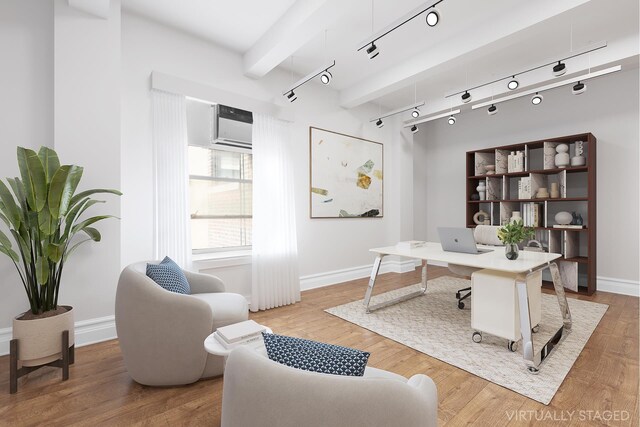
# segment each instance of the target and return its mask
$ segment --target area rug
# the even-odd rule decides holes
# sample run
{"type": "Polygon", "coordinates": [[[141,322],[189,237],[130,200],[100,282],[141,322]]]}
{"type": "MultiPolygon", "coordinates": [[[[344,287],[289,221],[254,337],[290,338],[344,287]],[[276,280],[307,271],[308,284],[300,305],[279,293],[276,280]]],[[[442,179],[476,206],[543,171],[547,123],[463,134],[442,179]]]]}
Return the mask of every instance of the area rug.
{"type": "MultiPolygon", "coordinates": [[[[548,405],[608,308],[607,305],[568,298],[573,323],[571,332],[543,363],[539,373],[534,375],[527,372],[522,354],[520,341],[517,352],[509,352],[506,340],[485,333],[481,343],[472,342],[470,302],[465,301],[466,307],[463,311],[457,308],[455,296],[456,290],[470,286],[469,280],[445,276],[428,281],[428,289],[425,295],[366,314],[362,300],[324,310],[329,313],[464,370],[544,404],[548,405]]],[[[562,324],[557,298],[553,295],[542,293],[542,319],[539,332],[533,335],[536,351],[554,334],[562,324]]],[[[419,288],[418,284],[374,296],[371,303],[376,304],[415,291],[419,288]]]]}

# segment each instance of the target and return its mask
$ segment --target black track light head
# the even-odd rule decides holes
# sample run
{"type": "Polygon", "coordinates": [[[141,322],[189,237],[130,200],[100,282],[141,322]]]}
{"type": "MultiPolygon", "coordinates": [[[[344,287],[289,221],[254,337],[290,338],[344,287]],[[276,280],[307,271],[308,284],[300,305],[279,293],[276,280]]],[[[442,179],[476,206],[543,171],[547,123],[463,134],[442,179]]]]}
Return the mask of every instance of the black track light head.
{"type": "Polygon", "coordinates": [[[417,107],[412,110],[411,114],[413,118],[418,118],[420,115],[420,111],[417,107]]]}
{"type": "Polygon", "coordinates": [[[448,120],[448,124],[450,125],[454,125],[456,122],[456,118],[452,115],[450,116],[449,116],[448,120]]]}
{"type": "Polygon", "coordinates": [[[534,105],[540,105],[543,101],[543,96],[540,94],[536,92],[532,97],[531,99],[531,103],[534,105]]]}
{"type": "Polygon", "coordinates": [[[378,128],[382,128],[384,125],[383,121],[381,120],[383,119],[378,119],[375,124],[378,128]]]}
{"type": "Polygon", "coordinates": [[[493,103],[488,109],[487,111],[489,115],[493,115],[497,114],[498,109],[497,108],[493,103]]]}
{"type": "Polygon", "coordinates": [[[552,70],[553,71],[553,75],[557,77],[564,75],[566,72],[566,65],[560,61],[557,62],[559,63],[555,65],[552,70]]]}
{"type": "Polygon", "coordinates": [[[426,17],[426,21],[427,25],[431,27],[435,27],[440,21],[440,14],[438,10],[434,8],[427,13],[426,17]]]}
{"type": "Polygon", "coordinates": [[[471,101],[472,97],[471,94],[468,93],[468,91],[464,91],[466,92],[461,96],[461,99],[463,103],[467,103],[471,101]]]}
{"type": "Polygon", "coordinates": [[[325,85],[329,85],[330,81],[331,83],[332,75],[330,71],[326,70],[325,71],[321,73],[320,78],[321,82],[325,85]]]}
{"type": "Polygon", "coordinates": [[[415,125],[413,125],[410,129],[413,134],[416,134],[419,130],[419,128],[415,125]]]}
{"type": "Polygon", "coordinates": [[[287,98],[290,102],[294,102],[297,98],[297,96],[292,89],[286,96],[287,98]]]}
{"type": "Polygon", "coordinates": [[[508,86],[507,84],[509,90],[514,90],[518,88],[519,84],[519,82],[515,79],[515,75],[513,78],[513,79],[508,82],[508,86]]]}
{"type": "Polygon", "coordinates": [[[377,47],[373,41],[370,46],[366,49],[366,53],[368,54],[369,59],[373,59],[379,55],[379,51],[377,47]]]}
{"type": "Polygon", "coordinates": [[[578,95],[584,93],[586,90],[586,85],[583,83],[579,81],[572,87],[572,92],[574,95],[578,95]]]}

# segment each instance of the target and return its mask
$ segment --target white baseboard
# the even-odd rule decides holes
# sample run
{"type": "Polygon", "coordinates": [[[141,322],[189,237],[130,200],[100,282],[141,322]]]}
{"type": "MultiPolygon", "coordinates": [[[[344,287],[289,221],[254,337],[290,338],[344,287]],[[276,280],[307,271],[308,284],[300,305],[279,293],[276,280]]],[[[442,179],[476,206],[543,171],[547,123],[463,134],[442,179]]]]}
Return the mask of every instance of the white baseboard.
{"type": "MultiPolygon", "coordinates": [[[[363,278],[370,276],[373,264],[361,266],[304,276],[300,277],[300,285],[302,291],[331,285],[363,278]]],[[[400,273],[414,271],[415,265],[414,260],[406,260],[402,261],[396,260],[387,260],[382,262],[379,273],[382,274],[391,272],[400,273]]]]}
{"type": "MultiPolygon", "coordinates": [[[[75,346],[79,347],[117,338],[114,315],[104,317],[79,321],[75,323],[75,346]]],[[[9,345],[12,338],[12,327],[0,329],[0,355],[4,355],[9,354],[9,345]]]]}
{"type": "Polygon", "coordinates": [[[636,281],[627,280],[604,277],[597,277],[597,291],[607,292],[638,297],[640,297],[640,282],[636,281]]]}

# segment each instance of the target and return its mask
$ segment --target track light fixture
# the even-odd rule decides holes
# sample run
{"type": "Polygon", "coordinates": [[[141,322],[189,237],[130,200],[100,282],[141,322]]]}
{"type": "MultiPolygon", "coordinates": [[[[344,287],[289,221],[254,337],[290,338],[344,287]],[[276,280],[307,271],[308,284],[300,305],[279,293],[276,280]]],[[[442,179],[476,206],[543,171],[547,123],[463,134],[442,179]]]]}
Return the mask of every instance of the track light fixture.
{"type": "MultiPolygon", "coordinates": [[[[434,1],[432,0],[417,7],[383,28],[374,33],[358,44],[357,52],[365,49],[370,59],[375,58],[379,53],[375,44],[375,42],[417,17],[427,12],[425,19],[428,26],[433,27],[437,25],[441,19],[441,14],[435,7],[445,0],[440,0],[434,1]]],[[[372,33],[373,31],[373,21],[372,23],[372,33]]]]}
{"type": "Polygon", "coordinates": [[[508,86],[507,84],[509,90],[514,90],[518,88],[519,84],[520,83],[516,80],[515,79],[515,74],[512,79],[508,82],[508,86]]]}
{"type": "Polygon", "coordinates": [[[461,99],[463,103],[467,103],[471,101],[472,97],[471,94],[468,93],[468,91],[465,91],[463,95],[462,93],[461,99]]]}
{"type": "Polygon", "coordinates": [[[383,119],[378,119],[375,124],[378,128],[382,128],[384,125],[383,121],[381,120],[383,119]]]}
{"type": "Polygon", "coordinates": [[[320,79],[321,81],[324,85],[328,85],[330,82],[332,78],[332,74],[327,70],[320,75],[320,79]]]}
{"type": "Polygon", "coordinates": [[[532,96],[531,101],[531,103],[534,105],[538,105],[542,103],[544,97],[537,92],[532,96]]]}
{"type": "Polygon", "coordinates": [[[489,115],[493,115],[497,114],[497,108],[493,103],[488,109],[487,111],[489,115]]]}
{"type": "Polygon", "coordinates": [[[398,114],[409,111],[411,111],[412,116],[415,118],[419,117],[420,114],[418,108],[425,105],[425,101],[421,101],[410,105],[403,107],[397,109],[383,114],[381,112],[376,116],[371,119],[370,118],[370,122],[374,122],[378,127],[382,127],[378,122],[382,123],[382,119],[398,114]],[[417,110],[418,116],[413,115],[417,110]]]}
{"type": "Polygon", "coordinates": [[[434,8],[426,14],[426,22],[428,26],[433,27],[434,27],[439,23],[440,19],[440,14],[438,10],[434,8]]]}
{"type": "Polygon", "coordinates": [[[335,66],[335,60],[330,63],[312,72],[298,81],[289,88],[282,93],[291,103],[297,99],[297,95],[295,95],[294,90],[311,80],[320,75],[320,79],[323,84],[328,85],[332,79],[332,75],[329,69],[335,66]]]}
{"type": "Polygon", "coordinates": [[[420,111],[417,107],[412,110],[411,115],[414,118],[418,118],[420,115],[420,111]]]}
{"type": "Polygon", "coordinates": [[[572,92],[574,95],[578,95],[584,93],[586,90],[586,85],[580,81],[578,81],[572,88],[572,92]]]}
{"type": "Polygon", "coordinates": [[[450,119],[454,118],[453,122],[455,123],[455,119],[454,115],[461,113],[459,108],[454,110],[447,110],[438,114],[427,116],[423,116],[417,120],[404,121],[404,128],[411,128],[412,126],[431,121],[437,120],[443,118],[448,118],[448,123],[452,124],[450,119]]]}
{"type": "Polygon", "coordinates": [[[376,45],[372,42],[370,46],[370,47],[367,48],[366,52],[368,55],[369,59],[373,59],[379,55],[379,51],[376,45]]]}
{"type": "Polygon", "coordinates": [[[564,75],[566,72],[566,65],[560,61],[557,62],[559,63],[555,65],[552,69],[553,75],[557,77],[564,75]]]}
{"type": "Polygon", "coordinates": [[[419,130],[419,128],[415,125],[413,125],[410,129],[413,134],[416,134],[419,130]]]}
{"type": "Polygon", "coordinates": [[[454,125],[456,122],[456,118],[452,115],[450,116],[449,116],[448,120],[448,124],[450,125],[454,125]]]}

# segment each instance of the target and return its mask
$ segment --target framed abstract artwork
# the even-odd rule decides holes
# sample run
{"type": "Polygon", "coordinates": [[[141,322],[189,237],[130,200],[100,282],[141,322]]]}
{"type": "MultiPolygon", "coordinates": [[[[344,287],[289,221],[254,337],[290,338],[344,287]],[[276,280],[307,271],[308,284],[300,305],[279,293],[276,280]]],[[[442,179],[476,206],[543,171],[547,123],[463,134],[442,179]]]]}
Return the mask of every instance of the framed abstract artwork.
{"type": "Polygon", "coordinates": [[[383,180],[384,176],[383,159],[383,144],[368,140],[322,129],[310,127],[309,135],[310,141],[310,218],[344,218],[383,217],[383,180]]]}

